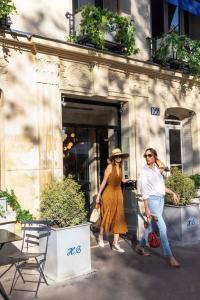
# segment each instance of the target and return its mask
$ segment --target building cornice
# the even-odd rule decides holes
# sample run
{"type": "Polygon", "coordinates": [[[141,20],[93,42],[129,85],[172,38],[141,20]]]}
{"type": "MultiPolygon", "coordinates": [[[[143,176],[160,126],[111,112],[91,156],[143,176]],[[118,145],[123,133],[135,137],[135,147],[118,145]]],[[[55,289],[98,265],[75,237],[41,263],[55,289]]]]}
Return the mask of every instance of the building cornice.
{"type": "Polygon", "coordinates": [[[137,73],[149,76],[153,78],[157,78],[165,80],[171,80],[180,82],[186,84],[192,84],[200,86],[200,80],[197,79],[190,75],[184,74],[180,72],[165,69],[160,66],[153,64],[153,63],[141,61],[131,57],[124,57],[120,55],[112,54],[102,51],[94,49],[60,41],[52,40],[47,38],[34,36],[19,36],[15,33],[13,36],[11,33],[2,33],[0,36],[0,46],[5,48],[9,48],[13,49],[17,51],[27,51],[33,53],[33,55],[40,53],[53,56],[57,56],[61,59],[68,60],[83,62],[93,64],[99,64],[108,66],[117,70],[122,71],[128,73],[137,73]]]}

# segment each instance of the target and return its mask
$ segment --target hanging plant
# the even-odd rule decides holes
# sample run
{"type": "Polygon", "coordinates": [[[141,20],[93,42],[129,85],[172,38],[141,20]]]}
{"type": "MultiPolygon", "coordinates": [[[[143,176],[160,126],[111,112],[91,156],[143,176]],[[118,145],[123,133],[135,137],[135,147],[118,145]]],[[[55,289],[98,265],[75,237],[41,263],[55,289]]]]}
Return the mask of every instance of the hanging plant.
{"type": "Polygon", "coordinates": [[[13,0],[1,0],[0,3],[0,20],[2,20],[2,19],[10,14],[14,13],[16,12],[16,8],[13,2],[11,1],[13,0]]]}
{"type": "Polygon", "coordinates": [[[190,39],[190,38],[184,35],[178,35],[175,31],[170,31],[162,36],[160,40],[159,39],[159,44],[157,48],[153,53],[153,57],[156,61],[161,62],[164,66],[167,63],[176,63],[177,68],[181,69],[186,68],[195,76],[200,77],[200,41],[190,39]]]}
{"type": "MultiPolygon", "coordinates": [[[[139,52],[139,50],[136,46],[135,39],[135,28],[132,21],[128,17],[116,15],[107,9],[102,9],[93,5],[89,4],[83,7],[81,11],[81,19],[79,31],[77,35],[77,41],[80,42],[84,39],[89,39],[90,42],[97,47],[103,49],[107,48],[106,43],[108,44],[106,38],[110,35],[113,39],[112,44],[117,44],[124,54],[127,55],[135,54],[139,52]]],[[[73,38],[69,38],[70,41],[76,41],[73,34],[73,38]]]]}

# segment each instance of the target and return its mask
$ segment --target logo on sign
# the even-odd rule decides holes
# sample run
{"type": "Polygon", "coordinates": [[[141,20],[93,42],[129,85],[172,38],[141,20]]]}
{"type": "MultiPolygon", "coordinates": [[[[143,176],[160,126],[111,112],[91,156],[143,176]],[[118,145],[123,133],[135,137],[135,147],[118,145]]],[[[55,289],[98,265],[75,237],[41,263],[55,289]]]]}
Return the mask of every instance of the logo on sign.
{"type": "Polygon", "coordinates": [[[79,244],[78,246],[69,248],[67,250],[67,256],[71,256],[75,254],[80,254],[81,252],[81,247],[79,244]]]}
{"type": "Polygon", "coordinates": [[[198,224],[198,219],[195,217],[189,217],[186,221],[187,227],[189,227],[194,226],[198,224]]]}
{"type": "Polygon", "coordinates": [[[155,115],[158,116],[160,115],[160,108],[158,107],[151,107],[151,115],[155,115]]]}

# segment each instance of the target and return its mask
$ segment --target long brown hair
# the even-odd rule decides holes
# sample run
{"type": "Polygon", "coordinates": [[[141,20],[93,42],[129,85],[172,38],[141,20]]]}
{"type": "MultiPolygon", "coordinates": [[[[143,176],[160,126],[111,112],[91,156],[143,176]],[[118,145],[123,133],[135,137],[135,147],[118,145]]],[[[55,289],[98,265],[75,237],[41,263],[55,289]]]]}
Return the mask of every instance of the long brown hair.
{"type": "MultiPolygon", "coordinates": [[[[115,166],[116,165],[114,157],[112,158],[110,158],[107,160],[108,164],[112,164],[112,166],[115,166]]],[[[122,168],[123,158],[119,164],[120,168],[122,168]]]]}

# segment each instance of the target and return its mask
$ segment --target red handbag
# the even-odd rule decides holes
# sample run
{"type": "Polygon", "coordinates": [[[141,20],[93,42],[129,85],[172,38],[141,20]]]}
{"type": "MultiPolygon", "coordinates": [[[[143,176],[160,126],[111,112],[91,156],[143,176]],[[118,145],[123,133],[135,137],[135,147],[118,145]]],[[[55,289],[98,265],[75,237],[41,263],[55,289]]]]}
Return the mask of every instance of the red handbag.
{"type": "Polygon", "coordinates": [[[152,248],[156,248],[160,247],[160,240],[156,233],[151,231],[148,235],[148,242],[150,247],[152,248]]]}

